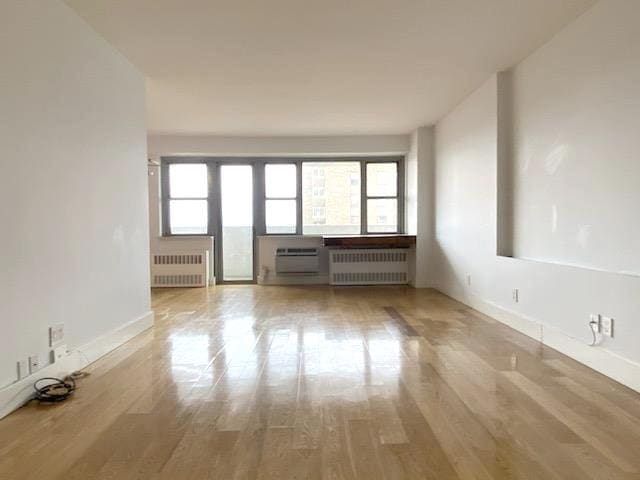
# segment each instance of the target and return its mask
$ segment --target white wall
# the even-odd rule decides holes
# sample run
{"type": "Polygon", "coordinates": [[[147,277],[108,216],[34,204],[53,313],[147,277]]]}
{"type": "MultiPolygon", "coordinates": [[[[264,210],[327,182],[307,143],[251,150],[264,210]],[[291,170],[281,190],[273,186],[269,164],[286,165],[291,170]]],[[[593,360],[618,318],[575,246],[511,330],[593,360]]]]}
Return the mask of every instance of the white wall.
{"type": "MultiPolygon", "coordinates": [[[[640,390],[640,350],[637,346],[640,335],[640,277],[506,257],[496,256],[497,163],[498,111],[497,80],[495,76],[436,125],[435,199],[436,227],[433,253],[435,265],[431,281],[436,288],[499,319],[631,387],[640,390]],[[587,347],[592,338],[587,324],[590,312],[615,317],[616,333],[614,339],[606,339],[598,348],[587,347]],[[512,299],[513,288],[519,289],[519,303],[512,299]],[[467,275],[471,275],[471,285],[467,285],[467,275]]],[[[640,24],[640,5],[633,2],[604,0],[544,47],[544,51],[565,51],[568,58],[553,56],[544,63],[534,54],[535,69],[529,69],[526,60],[519,68],[514,87],[519,88],[518,82],[533,82],[528,76],[545,76],[576,57],[593,59],[592,74],[599,78],[585,78],[587,88],[592,88],[594,82],[601,86],[595,93],[616,90],[631,103],[639,97],[640,83],[630,84],[621,92],[621,84],[596,66],[601,59],[593,54],[590,37],[607,38],[628,34],[628,22],[640,24]],[[575,47],[567,51],[563,46],[570,41],[575,47]]],[[[598,178],[612,203],[623,203],[628,198],[626,190],[618,185],[622,175],[635,173],[634,160],[625,155],[625,162],[613,161],[601,146],[584,165],[573,158],[560,166],[567,172],[552,181],[565,183],[565,196],[555,201],[568,203],[575,191],[570,184],[579,178],[598,178]],[[609,173],[608,169],[621,170],[617,173],[609,173]]],[[[600,124],[598,130],[589,130],[585,138],[577,138],[574,111],[554,112],[553,121],[560,139],[564,135],[563,124],[572,125],[571,148],[583,152],[593,144],[594,135],[602,145],[609,144],[611,151],[619,152],[619,128],[632,129],[637,122],[600,124]]],[[[569,92],[551,89],[545,98],[528,106],[535,111],[530,114],[522,105],[517,112],[522,118],[545,117],[544,109],[557,100],[561,105],[569,92]]],[[[519,135],[514,138],[513,149],[520,157],[529,150],[537,129],[522,130],[528,123],[521,121],[519,135]]],[[[547,187],[540,176],[527,185],[527,191],[541,196],[547,187]]],[[[598,210],[601,196],[582,197],[584,210],[598,210]]],[[[625,265],[631,265],[638,260],[637,241],[636,252],[625,252],[625,265]]],[[[611,237],[608,250],[626,244],[626,240],[611,237]]],[[[574,89],[583,89],[576,71],[564,74],[575,79],[574,89]]],[[[551,131],[538,138],[541,144],[553,138],[551,131]]],[[[634,53],[635,46],[617,52],[619,56],[634,53]]],[[[638,56],[620,62],[638,66],[638,56]]],[[[626,212],[614,210],[609,215],[626,217],[626,212]]],[[[582,125],[591,124],[591,118],[583,118],[582,125]]],[[[597,96],[587,101],[601,104],[597,96]]]]}
{"type": "Polygon", "coordinates": [[[603,0],[512,71],[514,154],[514,205],[513,256],[598,269],[612,272],[640,274],[640,225],[638,210],[640,203],[640,136],[638,130],[640,109],[640,3],[632,0],[603,0]]]}
{"type": "Polygon", "coordinates": [[[416,245],[412,252],[413,257],[410,263],[410,272],[411,284],[417,288],[426,288],[429,284],[429,272],[431,268],[429,257],[432,246],[434,221],[433,212],[434,187],[433,180],[434,158],[434,127],[420,127],[413,132],[410,138],[410,149],[406,157],[405,174],[405,215],[406,233],[416,236],[416,245]]]}
{"type": "Polygon", "coordinates": [[[58,0],[4,0],[0,6],[0,101],[1,107],[0,140],[3,150],[0,179],[0,324],[0,388],[16,380],[16,362],[38,352],[42,365],[48,362],[48,326],[64,322],[68,347],[73,350],[140,319],[151,320],[149,290],[148,235],[144,87],[143,77],[117,52],[58,0]]]}
{"type": "Polygon", "coordinates": [[[287,137],[238,137],[216,136],[168,135],[150,135],[148,139],[149,154],[155,158],[164,155],[187,155],[270,156],[278,155],[282,156],[301,155],[317,156],[340,155],[366,155],[405,154],[409,148],[409,135],[379,135],[287,137]]]}

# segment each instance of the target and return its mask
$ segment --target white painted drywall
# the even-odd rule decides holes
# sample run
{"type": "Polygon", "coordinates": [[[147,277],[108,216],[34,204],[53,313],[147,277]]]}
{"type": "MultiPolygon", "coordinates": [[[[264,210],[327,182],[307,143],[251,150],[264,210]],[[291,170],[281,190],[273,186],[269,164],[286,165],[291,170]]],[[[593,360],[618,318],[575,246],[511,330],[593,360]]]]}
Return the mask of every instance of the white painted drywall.
{"type": "Polygon", "coordinates": [[[517,257],[592,268],[607,271],[640,275],[640,136],[638,132],[640,113],[640,2],[627,0],[603,0],[559,33],[548,43],[516,67],[512,74],[514,151],[514,196],[513,255],[517,257]]]}
{"type": "Polygon", "coordinates": [[[155,158],[166,155],[270,156],[296,156],[365,155],[405,154],[409,148],[409,135],[314,136],[282,137],[246,137],[179,135],[149,135],[148,140],[149,155],[155,158]]]}
{"type": "Polygon", "coordinates": [[[436,125],[435,200],[435,242],[433,248],[433,269],[430,273],[430,281],[434,287],[499,319],[594,368],[636,389],[640,389],[640,350],[636,347],[640,334],[640,278],[632,276],[497,256],[496,251],[497,143],[497,80],[495,76],[436,125]],[[616,338],[605,340],[599,348],[588,347],[591,337],[587,324],[590,313],[600,313],[616,318],[616,338]],[[519,288],[519,303],[512,301],[513,288],[519,288]],[[471,286],[467,285],[466,276],[471,274],[471,286]]]}
{"type": "Polygon", "coordinates": [[[59,0],[4,0],[0,5],[0,56],[3,65],[0,74],[0,143],[3,151],[0,166],[0,388],[16,380],[16,361],[38,353],[42,364],[48,363],[48,326],[64,322],[68,348],[83,346],[141,318],[150,318],[145,114],[143,78],[130,63],[59,0]]]}
{"type": "Polygon", "coordinates": [[[405,176],[405,214],[406,230],[408,234],[416,235],[416,247],[412,249],[413,257],[410,262],[410,272],[411,284],[417,288],[425,288],[430,285],[428,279],[430,266],[429,261],[429,254],[432,249],[434,213],[433,203],[434,195],[433,175],[434,161],[434,128],[425,126],[415,130],[410,137],[410,149],[406,157],[405,176]]]}

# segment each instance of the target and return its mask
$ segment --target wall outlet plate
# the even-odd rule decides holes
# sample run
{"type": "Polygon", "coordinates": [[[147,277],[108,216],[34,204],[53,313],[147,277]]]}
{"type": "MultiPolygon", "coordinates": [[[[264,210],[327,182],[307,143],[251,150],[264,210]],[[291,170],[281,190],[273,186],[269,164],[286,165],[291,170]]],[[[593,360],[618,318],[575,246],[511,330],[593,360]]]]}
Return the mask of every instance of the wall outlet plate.
{"type": "Polygon", "coordinates": [[[32,374],[36,372],[40,367],[39,355],[38,354],[34,354],[29,357],[29,370],[30,374],[32,374]]]}
{"type": "Polygon", "coordinates": [[[519,290],[517,289],[513,289],[512,293],[512,297],[514,301],[514,302],[518,303],[519,299],[519,290]]]}
{"type": "Polygon", "coordinates": [[[601,319],[599,314],[590,314],[590,325],[593,331],[597,333],[601,333],[602,329],[601,319]]]}
{"type": "Polygon", "coordinates": [[[52,352],[52,362],[58,362],[65,358],[67,354],[67,345],[65,344],[66,345],[61,345],[56,347],[52,352]]]}
{"type": "Polygon", "coordinates": [[[49,328],[49,346],[53,347],[60,344],[64,339],[65,334],[64,330],[64,326],[63,322],[58,324],[54,325],[49,328]]]}
{"type": "Polygon", "coordinates": [[[602,334],[609,337],[613,337],[614,335],[614,319],[609,317],[602,316],[601,319],[601,326],[602,334]]]}
{"type": "Polygon", "coordinates": [[[471,276],[472,275],[467,275],[467,285],[470,286],[471,286],[471,281],[472,283],[471,276]]]}

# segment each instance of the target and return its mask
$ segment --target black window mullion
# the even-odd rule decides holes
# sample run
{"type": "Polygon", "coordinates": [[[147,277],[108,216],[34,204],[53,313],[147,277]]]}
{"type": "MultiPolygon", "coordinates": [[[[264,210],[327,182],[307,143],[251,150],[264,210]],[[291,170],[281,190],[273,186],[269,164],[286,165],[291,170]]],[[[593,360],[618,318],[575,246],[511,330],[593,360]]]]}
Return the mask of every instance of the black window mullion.
{"type": "Polygon", "coordinates": [[[302,201],[302,161],[300,160],[295,161],[296,167],[296,235],[303,235],[303,228],[302,224],[303,220],[302,201]]]}
{"type": "Polygon", "coordinates": [[[364,235],[368,233],[368,226],[367,203],[367,166],[368,162],[365,160],[360,160],[360,173],[361,177],[360,179],[361,197],[360,214],[361,226],[360,233],[364,235]]]}
{"type": "Polygon", "coordinates": [[[161,229],[163,236],[171,235],[170,224],[169,194],[169,165],[167,162],[161,161],[161,217],[162,227],[161,229]]]}
{"type": "Polygon", "coordinates": [[[216,212],[215,190],[216,192],[215,183],[216,179],[215,170],[215,165],[211,162],[207,162],[208,194],[207,202],[208,210],[208,219],[207,232],[209,236],[214,236],[216,229],[216,212]]]}
{"type": "Polygon", "coordinates": [[[404,233],[405,229],[404,222],[404,217],[405,213],[404,208],[405,201],[404,180],[405,182],[404,173],[404,161],[396,161],[397,168],[397,228],[396,226],[397,233],[404,233]]]}

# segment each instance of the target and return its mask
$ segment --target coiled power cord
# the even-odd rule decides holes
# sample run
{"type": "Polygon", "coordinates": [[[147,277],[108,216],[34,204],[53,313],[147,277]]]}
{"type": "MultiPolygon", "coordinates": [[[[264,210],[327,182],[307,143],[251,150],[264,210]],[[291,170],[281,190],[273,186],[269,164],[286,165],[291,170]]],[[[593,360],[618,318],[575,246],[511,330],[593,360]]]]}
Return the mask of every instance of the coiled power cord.
{"type": "Polygon", "coordinates": [[[64,379],[61,379],[53,377],[45,377],[38,380],[34,383],[35,397],[40,403],[59,403],[69,398],[73,394],[76,389],[76,382],[72,376],[69,376],[64,379]],[[41,385],[46,382],[46,385],[41,385]]]}

